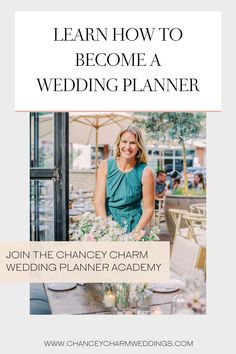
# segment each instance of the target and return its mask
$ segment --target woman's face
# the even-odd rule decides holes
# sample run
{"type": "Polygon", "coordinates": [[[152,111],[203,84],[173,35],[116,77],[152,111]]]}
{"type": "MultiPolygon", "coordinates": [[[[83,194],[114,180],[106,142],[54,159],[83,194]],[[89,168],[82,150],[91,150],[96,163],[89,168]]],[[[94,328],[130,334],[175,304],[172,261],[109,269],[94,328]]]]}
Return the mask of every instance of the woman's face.
{"type": "Polygon", "coordinates": [[[200,182],[200,178],[197,174],[196,176],[195,174],[194,179],[195,184],[199,184],[200,182]]]}
{"type": "Polygon", "coordinates": [[[121,137],[121,139],[119,145],[120,152],[120,156],[126,159],[134,159],[139,150],[139,147],[137,143],[135,134],[133,134],[129,132],[124,132],[121,137]]]}

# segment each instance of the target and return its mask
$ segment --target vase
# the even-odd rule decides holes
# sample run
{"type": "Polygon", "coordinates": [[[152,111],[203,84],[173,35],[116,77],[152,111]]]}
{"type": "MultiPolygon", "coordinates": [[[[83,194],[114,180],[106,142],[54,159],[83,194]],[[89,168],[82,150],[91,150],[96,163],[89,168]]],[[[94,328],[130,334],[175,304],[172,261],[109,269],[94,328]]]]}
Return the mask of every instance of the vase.
{"type": "Polygon", "coordinates": [[[152,297],[153,293],[152,290],[148,289],[144,289],[144,290],[137,293],[136,300],[136,304],[137,314],[146,315],[146,314],[150,314],[150,309],[152,302],[152,297]]]}
{"type": "Polygon", "coordinates": [[[129,297],[130,291],[130,284],[126,283],[119,283],[121,284],[116,284],[116,304],[117,310],[122,312],[125,309],[130,307],[129,297]]]}

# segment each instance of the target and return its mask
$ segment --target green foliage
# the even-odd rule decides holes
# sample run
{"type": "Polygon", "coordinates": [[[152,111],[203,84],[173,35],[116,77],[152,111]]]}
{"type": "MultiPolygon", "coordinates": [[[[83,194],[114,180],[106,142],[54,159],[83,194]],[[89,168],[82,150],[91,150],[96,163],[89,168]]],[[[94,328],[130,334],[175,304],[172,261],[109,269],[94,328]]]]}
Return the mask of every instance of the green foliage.
{"type": "Polygon", "coordinates": [[[194,112],[139,112],[135,114],[141,118],[136,120],[136,122],[140,127],[144,129],[150,138],[159,142],[159,143],[168,142],[175,142],[182,145],[183,151],[184,185],[183,195],[188,195],[188,188],[186,156],[185,142],[190,139],[198,137],[201,130],[205,124],[206,113],[194,112]]]}
{"type": "Polygon", "coordinates": [[[192,139],[197,137],[205,123],[206,113],[194,112],[139,112],[135,114],[141,118],[136,120],[137,124],[145,130],[150,138],[156,140],[160,142],[171,141],[176,142],[180,144],[184,144],[186,140],[192,139]]]}
{"type": "MultiPolygon", "coordinates": [[[[188,195],[191,196],[207,195],[206,194],[206,190],[201,190],[189,189],[188,191],[188,195]]],[[[174,195],[186,195],[184,187],[180,187],[177,189],[172,191],[171,194],[174,195]]]]}

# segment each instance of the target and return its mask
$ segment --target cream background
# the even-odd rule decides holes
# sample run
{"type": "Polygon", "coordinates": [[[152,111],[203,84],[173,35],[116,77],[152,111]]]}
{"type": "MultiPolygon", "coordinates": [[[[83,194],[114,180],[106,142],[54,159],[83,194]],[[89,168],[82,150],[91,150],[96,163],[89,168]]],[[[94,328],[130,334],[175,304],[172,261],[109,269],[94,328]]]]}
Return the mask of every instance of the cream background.
{"type": "Polygon", "coordinates": [[[164,241],[156,242],[134,242],[129,241],[125,242],[111,241],[94,242],[90,241],[70,242],[0,242],[0,281],[5,282],[47,282],[109,283],[147,283],[164,282],[169,280],[169,243],[164,241]],[[83,270],[88,264],[96,266],[95,270],[83,270]],[[23,271],[23,269],[32,269],[32,271],[23,271]],[[144,269],[136,272],[135,269],[144,269]],[[80,270],[80,263],[83,267],[80,270]],[[152,270],[148,271],[149,266],[152,270]]]}

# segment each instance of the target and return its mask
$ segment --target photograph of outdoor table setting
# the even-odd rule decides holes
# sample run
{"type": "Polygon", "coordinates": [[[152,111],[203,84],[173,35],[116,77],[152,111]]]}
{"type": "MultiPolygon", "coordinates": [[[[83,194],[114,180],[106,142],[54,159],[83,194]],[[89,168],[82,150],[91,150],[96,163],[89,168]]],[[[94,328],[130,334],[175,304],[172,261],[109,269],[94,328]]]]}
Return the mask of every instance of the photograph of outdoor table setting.
{"type": "MultiPolygon", "coordinates": [[[[130,307],[125,308],[124,310],[119,312],[115,306],[113,306],[110,308],[105,306],[100,284],[93,284],[77,285],[77,287],[71,290],[67,291],[57,291],[57,292],[48,289],[47,284],[44,284],[48,298],[52,313],[53,314],[90,315],[122,314],[127,314],[132,315],[136,314],[137,309],[136,306],[130,307]]],[[[177,294],[178,291],[171,293],[157,293],[153,292],[152,298],[152,302],[149,310],[151,315],[156,313],[154,312],[161,314],[171,314],[171,303],[173,296],[177,294]]]]}
{"type": "Polygon", "coordinates": [[[205,301],[205,282],[199,279],[203,276],[198,274],[194,280],[189,278],[185,283],[179,278],[168,283],[147,284],[147,288],[141,288],[142,284],[79,284],[71,290],[66,290],[56,291],[49,289],[48,284],[44,284],[45,291],[47,296],[52,315],[68,314],[75,315],[153,315],[202,314],[206,314],[205,301]],[[201,294],[195,294],[201,289],[201,294]],[[198,285],[194,284],[199,281],[198,285]]]}
{"type": "Polygon", "coordinates": [[[54,284],[44,284],[44,290],[46,294],[52,314],[96,315],[100,314],[121,315],[153,315],[206,314],[206,305],[205,301],[206,295],[205,270],[196,268],[199,262],[200,246],[195,242],[193,242],[183,237],[178,236],[175,241],[172,249],[170,263],[170,280],[164,283],[140,284],[129,284],[125,283],[117,284],[109,284],[111,283],[99,284],[88,283],[82,284],[62,284],[58,283],[54,284]]]}

